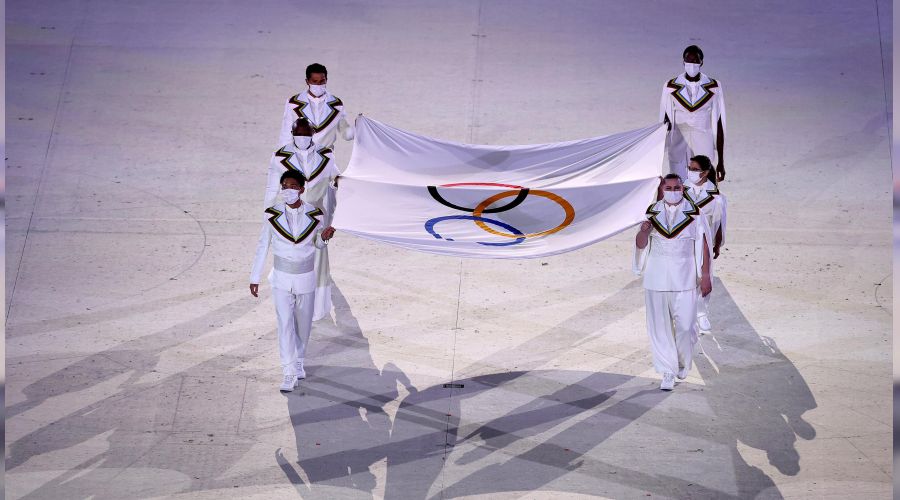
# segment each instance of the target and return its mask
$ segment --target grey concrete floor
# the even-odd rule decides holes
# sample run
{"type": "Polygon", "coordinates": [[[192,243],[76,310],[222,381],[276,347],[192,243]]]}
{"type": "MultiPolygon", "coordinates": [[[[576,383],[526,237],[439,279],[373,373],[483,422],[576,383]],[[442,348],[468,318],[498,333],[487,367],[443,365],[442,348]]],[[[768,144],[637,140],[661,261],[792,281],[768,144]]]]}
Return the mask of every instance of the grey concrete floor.
{"type": "MultiPolygon", "coordinates": [[[[8,498],[579,498],[888,498],[891,490],[891,203],[889,123],[891,59],[891,2],[670,2],[478,1],[444,2],[148,1],[74,0],[7,4],[6,485],[8,498]],[[301,90],[304,65],[316,61],[329,66],[331,90],[358,112],[405,129],[446,139],[493,144],[548,142],[622,131],[654,122],[662,83],[679,70],[682,47],[696,42],[706,51],[705,71],[723,82],[728,105],[727,182],[730,234],[718,267],[713,302],[714,334],[702,338],[704,353],[688,380],[671,393],[660,393],[650,363],[640,285],[629,272],[632,233],[544,261],[476,261],[434,257],[338,235],[331,250],[336,289],[334,317],[315,324],[306,383],[286,398],[279,391],[273,308],[267,290],[256,300],[246,292],[268,159],[275,144],[284,98],[301,90]]],[[[338,162],[345,166],[352,145],[338,143],[338,162]]]]}

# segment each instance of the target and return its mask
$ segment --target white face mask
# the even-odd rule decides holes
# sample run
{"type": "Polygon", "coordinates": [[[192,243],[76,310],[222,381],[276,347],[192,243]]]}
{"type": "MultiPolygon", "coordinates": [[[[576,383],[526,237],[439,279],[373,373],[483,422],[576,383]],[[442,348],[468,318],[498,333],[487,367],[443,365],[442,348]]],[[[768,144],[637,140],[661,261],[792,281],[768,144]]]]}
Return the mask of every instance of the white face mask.
{"type": "Polygon", "coordinates": [[[309,85],[309,90],[312,95],[316,97],[320,97],[324,95],[326,91],[326,86],[324,85],[309,85]]]}
{"type": "Polygon", "coordinates": [[[283,201],[288,205],[296,203],[300,196],[300,191],[296,189],[282,189],[281,194],[283,201]]]}
{"type": "Polygon", "coordinates": [[[293,140],[296,147],[301,150],[305,150],[309,148],[311,144],[311,136],[293,136],[293,140]]]}
{"type": "Polygon", "coordinates": [[[684,65],[685,72],[688,76],[693,78],[699,74],[700,70],[700,64],[690,63],[685,62],[684,65]]]}
{"type": "Polygon", "coordinates": [[[665,202],[671,205],[675,205],[680,203],[683,199],[683,191],[664,191],[664,198],[665,202]]]}
{"type": "Polygon", "coordinates": [[[696,185],[701,185],[701,179],[702,171],[697,171],[687,170],[687,179],[689,183],[696,185]]]}

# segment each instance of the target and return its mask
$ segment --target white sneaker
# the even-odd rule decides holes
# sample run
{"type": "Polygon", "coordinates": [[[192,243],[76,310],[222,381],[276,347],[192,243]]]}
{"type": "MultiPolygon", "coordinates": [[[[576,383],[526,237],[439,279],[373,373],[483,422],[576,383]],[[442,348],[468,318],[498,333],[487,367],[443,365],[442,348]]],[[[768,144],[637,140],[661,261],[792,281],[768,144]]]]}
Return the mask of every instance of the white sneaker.
{"type": "Polygon", "coordinates": [[[698,316],[697,321],[698,327],[701,333],[707,333],[711,332],[711,325],[708,316],[698,316]]]}
{"type": "Polygon", "coordinates": [[[280,392],[292,392],[296,385],[297,379],[295,375],[290,374],[288,375],[284,375],[283,380],[280,387],[280,392]]]}
{"type": "Polygon", "coordinates": [[[303,362],[298,360],[295,364],[296,375],[296,379],[297,381],[302,380],[306,378],[306,373],[304,369],[303,362]]]}
{"type": "Polygon", "coordinates": [[[670,391],[674,388],[675,382],[675,376],[670,372],[668,372],[663,375],[662,383],[661,381],[660,388],[662,390],[670,391]]]}
{"type": "Polygon", "coordinates": [[[677,379],[682,380],[686,379],[688,375],[688,370],[685,368],[680,368],[676,375],[677,379]]]}

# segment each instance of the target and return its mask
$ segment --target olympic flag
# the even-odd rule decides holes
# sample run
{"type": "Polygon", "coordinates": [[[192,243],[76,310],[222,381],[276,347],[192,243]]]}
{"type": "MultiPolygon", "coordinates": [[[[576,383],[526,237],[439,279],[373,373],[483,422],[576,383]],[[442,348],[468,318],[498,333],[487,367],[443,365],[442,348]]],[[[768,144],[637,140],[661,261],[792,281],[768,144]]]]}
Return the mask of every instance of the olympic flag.
{"type": "Polygon", "coordinates": [[[655,198],[663,161],[665,126],[660,124],[608,136],[553,144],[514,146],[469,145],[434,139],[403,131],[362,116],[356,121],[356,136],[351,161],[340,179],[333,225],[337,230],[411,249],[452,256],[486,258],[532,258],[564,253],[596,243],[643,221],[647,207],[655,198]]]}

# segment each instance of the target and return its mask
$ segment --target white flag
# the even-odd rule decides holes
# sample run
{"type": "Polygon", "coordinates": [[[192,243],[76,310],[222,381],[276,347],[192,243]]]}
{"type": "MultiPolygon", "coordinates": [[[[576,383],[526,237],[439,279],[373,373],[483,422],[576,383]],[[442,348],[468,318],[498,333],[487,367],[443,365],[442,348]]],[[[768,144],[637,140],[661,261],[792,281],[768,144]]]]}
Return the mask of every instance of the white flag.
{"type": "Polygon", "coordinates": [[[644,220],[647,207],[655,198],[662,166],[666,129],[662,124],[603,137],[551,144],[515,146],[470,145],[434,139],[403,131],[361,116],[356,123],[356,138],[351,160],[339,183],[334,227],[340,231],[416,250],[452,256],[488,258],[535,258],[567,252],[598,242],[644,220]]]}

